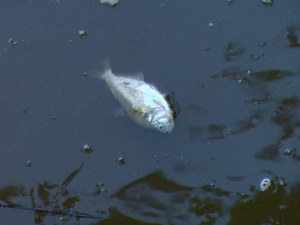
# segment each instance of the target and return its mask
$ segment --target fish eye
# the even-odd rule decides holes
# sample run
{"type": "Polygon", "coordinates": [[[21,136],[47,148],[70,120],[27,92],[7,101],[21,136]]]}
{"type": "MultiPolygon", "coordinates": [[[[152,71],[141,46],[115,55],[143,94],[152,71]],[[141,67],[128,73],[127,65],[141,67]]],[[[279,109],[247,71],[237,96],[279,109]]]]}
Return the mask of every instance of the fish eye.
{"type": "Polygon", "coordinates": [[[158,127],[159,130],[163,131],[165,128],[166,127],[162,124],[161,123],[158,127]]]}

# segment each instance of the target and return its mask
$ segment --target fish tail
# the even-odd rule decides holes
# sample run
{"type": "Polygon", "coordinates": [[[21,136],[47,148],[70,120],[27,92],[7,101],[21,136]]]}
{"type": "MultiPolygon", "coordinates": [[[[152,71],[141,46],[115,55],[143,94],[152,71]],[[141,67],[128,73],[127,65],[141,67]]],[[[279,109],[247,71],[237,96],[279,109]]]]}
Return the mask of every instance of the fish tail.
{"type": "Polygon", "coordinates": [[[100,78],[103,79],[105,79],[112,74],[111,65],[110,67],[110,62],[109,58],[106,58],[103,62],[103,67],[101,75],[100,73],[100,78]]]}

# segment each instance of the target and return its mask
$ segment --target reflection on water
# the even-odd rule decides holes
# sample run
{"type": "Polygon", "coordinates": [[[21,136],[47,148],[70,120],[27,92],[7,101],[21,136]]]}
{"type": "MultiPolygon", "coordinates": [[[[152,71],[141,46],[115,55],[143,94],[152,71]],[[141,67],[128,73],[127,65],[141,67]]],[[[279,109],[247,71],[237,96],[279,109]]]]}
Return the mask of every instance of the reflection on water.
{"type": "Polygon", "coordinates": [[[296,25],[288,25],[286,28],[286,29],[288,33],[287,37],[289,41],[290,45],[288,46],[292,48],[296,47],[300,47],[300,27],[296,25]]]}
{"type": "MultiPolygon", "coordinates": [[[[272,123],[280,127],[278,137],[279,137],[273,144],[263,147],[255,156],[255,158],[266,160],[276,160],[280,154],[279,150],[284,140],[294,137],[296,134],[295,130],[300,127],[299,108],[300,102],[299,97],[294,95],[288,96],[278,91],[272,87],[277,82],[285,81],[287,86],[292,82],[287,79],[299,76],[299,72],[292,72],[287,70],[273,69],[254,72],[247,70],[239,70],[238,67],[230,67],[220,73],[211,76],[212,79],[229,79],[242,85],[247,85],[252,93],[251,99],[245,100],[245,103],[253,105],[252,106],[269,104],[269,108],[261,108],[253,107],[253,111],[248,113],[250,117],[237,121],[233,124],[221,124],[210,124],[205,127],[195,125],[189,128],[188,133],[190,141],[201,140],[203,141],[215,139],[222,139],[226,137],[225,128],[227,129],[227,134],[234,135],[240,134],[259,126],[267,121],[272,123]]],[[[297,158],[295,153],[293,158],[297,158]]],[[[193,106],[193,109],[198,107],[193,106]]],[[[230,46],[234,46],[232,43],[230,46]]]]}
{"type": "MultiPolygon", "coordinates": [[[[107,217],[103,219],[96,214],[101,212],[97,209],[87,212],[80,211],[78,205],[81,200],[95,201],[100,194],[96,192],[90,193],[83,193],[73,192],[67,189],[68,185],[81,170],[82,164],[78,169],[71,173],[61,185],[51,185],[46,182],[38,184],[37,193],[33,187],[27,192],[25,187],[12,185],[0,188],[0,200],[6,203],[0,205],[11,210],[25,210],[34,211],[34,224],[46,224],[45,220],[50,217],[55,219],[55,224],[72,224],[76,222],[84,222],[84,224],[131,224],[135,225],[152,224],[227,224],[235,225],[246,224],[300,224],[300,204],[300,183],[289,186],[282,177],[280,178],[268,171],[264,172],[272,181],[272,187],[263,192],[257,185],[249,185],[249,192],[240,192],[234,193],[218,188],[215,183],[204,185],[200,187],[190,187],[178,184],[166,178],[161,170],[149,174],[126,185],[111,195],[107,196],[106,203],[102,201],[101,208],[106,207],[107,217]]],[[[241,181],[241,177],[230,177],[235,183],[241,181]]]]}
{"type": "Polygon", "coordinates": [[[240,46],[239,45],[239,44],[235,42],[231,42],[226,46],[226,50],[224,52],[224,57],[226,62],[235,60],[241,57],[241,56],[244,52],[244,48],[240,46]]]}
{"type": "Polygon", "coordinates": [[[74,211],[74,205],[81,200],[79,196],[74,195],[70,193],[67,189],[68,184],[72,181],[82,168],[83,163],[79,168],[71,173],[64,181],[61,185],[54,184],[50,184],[47,182],[37,184],[37,188],[30,187],[28,192],[27,189],[29,188],[22,186],[12,185],[1,187],[0,192],[0,201],[3,202],[0,206],[4,208],[9,208],[13,210],[24,210],[34,212],[34,224],[44,224],[44,219],[49,216],[54,217],[59,217],[59,220],[66,220],[62,217],[79,219],[82,218],[97,219],[101,219],[101,217],[97,217],[84,213],[74,211]],[[25,200],[26,204],[23,204],[25,200]]]}

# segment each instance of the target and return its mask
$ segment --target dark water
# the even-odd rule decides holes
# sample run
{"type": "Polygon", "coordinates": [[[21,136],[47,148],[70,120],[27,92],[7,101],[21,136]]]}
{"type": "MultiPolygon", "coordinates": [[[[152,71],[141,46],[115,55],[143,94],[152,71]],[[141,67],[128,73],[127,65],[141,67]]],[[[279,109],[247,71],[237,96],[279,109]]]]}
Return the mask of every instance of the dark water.
{"type": "Polygon", "coordinates": [[[300,94],[300,0],[276,1],[270,6],[262,5],[259,0],[234,1],[230,5],[226,0],[208,1],[191,1],[159,0],[153,1],[123,0],[114,8],[101,5],[97,0],[43,0],[2,1],[1,7],[0,58],[0,142],[1,146],[0,209],[1,224],[197,224],[228,224],[235,225],[300,224],[300,120],[299,116],[300,94]],[[133,73],[143,71],[146,82],[153,83],[163,92],[173,92],[181,108],[174,130],[169,136],[141,128],[133,123],[128,117],[114,117],[111,111],[120,106],[103,82],[83,75],[101,69],[102,60],[109,56],[114,73],[133,73]],[[260,182],[267,177],[272,185],[265,191],[261,191],[260,182]],[[92,145],[92,149],[83,151],[84,144],[92,145]],[[80,38],[79,30],[84,30],[87,35],[80,38]]]}

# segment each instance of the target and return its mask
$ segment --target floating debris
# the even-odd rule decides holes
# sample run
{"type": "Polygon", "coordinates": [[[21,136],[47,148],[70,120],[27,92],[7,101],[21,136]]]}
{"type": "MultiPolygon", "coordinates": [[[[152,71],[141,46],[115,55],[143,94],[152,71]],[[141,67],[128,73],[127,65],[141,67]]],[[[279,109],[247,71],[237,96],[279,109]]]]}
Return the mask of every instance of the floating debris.
{"type": "Polygon", "coordinates": [[[87,144],[85,144],[83,148],[85,149],[83,150],[90,150],[91,148],[92,147],[87,144]]]}
{"type": "Polygon", "coordinates": [[[79,150],[85,154],[91,154],[89,153],[93,152],[94,149],[92,148],[93,147],[87,144],[86,143],[83,147],[83,149],[79,150]]]}
{"type": "Polygon", "coordinates": [[[260,186],[261,191],[266,191],[271,187],[272,183],[272,181],[270,179],[266,178],[265,178],[261,181],[260,186]]]}
{"type": "Polygon", "coordinates": [[[267,45],[266,42],[262,42],[258,45],[261,47],[263,47],[267,45]]]}
{"type": "Polygon", "coordinates": [[[100,182],[95,185],[98,187],[104,186],[104,183],[102,182],[100,182]]]}
{"type": "Polygon", "coordinates": [[[58,117],[54,116],[53,115],[52,120],[56,120],[57,118],[58,117]]]}
{"type": "Polygon", "coordinates": [[[283,154],[288,156],[292,154],[293,152],[293,150],[291,149],[285,149],[284,153],[283,154]]]}
{"type": "Polygon", "coordinates": [[[243,199],[245,199],[249,197],[249,195],[244,192],[242,192],[241,194],[240,192],[240,197],[243,199]]]}
{"type": "Polygon", "coordinates": [[[100,3],[104,5],[113,7],[117,5],[119,2],[119,0],[100,0],[100,3]]]}
{"type": "Polygon", "coordinates": [[[88,73],[86,72],[82,75],[84,76],[88,76],[88,73]]]}
{"type": "Polygon", "coordinates": [[[87,36],[87,32],[86,32],[83,30],[79,30],[78,33],[79,33],[79,37],[83,39],[85,39],[87,36]]]}
{"type": "Polygon", "coordinates": [[[273,3],[273,0],[261,0],[262,3],[268,5],[273,3]]]}
{"type": "Polygon", "coordinates": [[[32,164],[30,160],[28,160],[26,164],[27,167],[30,167],[32,164]]]}
{"type": "Polygon", "coordinates": [[[251,53],[250,56],[251,59],[255,61],[258,61],[260,58],[264,56],[264,53],[259,54],[259,55],[255,53],[251,53]]]}
{"type": "Polygon", "coordinates": [[[209,26],[213,28],[215,26],[214,23],[210,22],[209,25],[209,26]]]}
{"type": "Polygon", "coordinates": [[[8,43],[12,45],[13,47],[17,45],[17,41],[14,41],[11,37],[8,41],[8,43]]]}
{"type": "Polygon", "coordinates": [[[120,165],[122,165],[126,163],[125,158],[123,157],[119,157],[118,160],[115,161],[120,165]]]}

